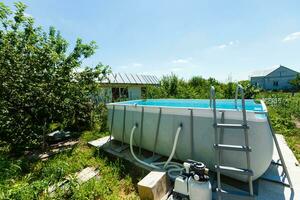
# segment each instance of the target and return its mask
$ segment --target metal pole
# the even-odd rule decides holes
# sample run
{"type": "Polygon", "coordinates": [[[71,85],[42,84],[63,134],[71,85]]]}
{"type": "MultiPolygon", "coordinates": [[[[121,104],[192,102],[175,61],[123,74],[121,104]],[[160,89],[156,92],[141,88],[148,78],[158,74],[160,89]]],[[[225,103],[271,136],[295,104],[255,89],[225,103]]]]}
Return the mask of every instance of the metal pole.
{"type": "Polygon", "coordinates": [[[141,126],[140,133],[139,148],[139,155],[141,155],[141,148],[142,142],[143,132],[143,128],[144,114],[144,107],[142,107],[141,120],[141,126]]]}
{"type": "Polygon", "coordinates": [[[115,106],[114,104],[113,106],[112,116],[111,123],[111,127],[109,139],[110,145],[109,143],[109,148],[111,148],[111,141],[113,129],[114,120],[115,106]]]}
{"type": "Polygon", "coordinates": [[[122,145],[123,147],[125,136],[125,127],[126,113],[126,106],[124,106],[123,115],[123,123],[122,138],[122,145]]]}
{"type": "Polygon", "coordinates": [[[157,143],[159,132],[161,118],[162,110],[162,108],[159,108],[159,112],[158,119],[157,127],[155,137],[154,144],[153,153],[153,157],[155,155],[156,151],[157,143]]]}
{"type": "Polygon", "coordinates": [[[235,96],[235,109],[237,109],[237,101],[239,90],[239,86],[238,84],[236,89],[235,96]]]}
{"type": "Polygon", "coordinates": [[[195,158],[193,157],[194,155],[194,133],[193,120],[194,122],[193,117],[193,109],[190,109],[191,113],[190,114],[190,134],[191,132],[190,136],[191,152],[191,158],[195,158]]]}
{"type": "Polygon", "coordinates": [[[282,165],[287,177],[289,184],[291,189],[293,190],[293,187],[292,182],[289,175],[284,159],[277,139],[273,128],[270,120],[269,115],[270,114],[266,113],[268,121],[271,131],[276,147],[277,151],[281,161],[282,165]]]}

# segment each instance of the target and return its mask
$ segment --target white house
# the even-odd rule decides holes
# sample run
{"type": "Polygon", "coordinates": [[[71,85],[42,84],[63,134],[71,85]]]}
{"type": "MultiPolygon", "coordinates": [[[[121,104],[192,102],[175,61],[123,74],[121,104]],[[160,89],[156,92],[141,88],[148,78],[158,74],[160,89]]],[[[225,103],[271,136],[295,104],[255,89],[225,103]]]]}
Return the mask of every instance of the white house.
{"type": "Polygon", "coordinates": [[[152,85],[155,86],[159,86],[159,80],[156,76],[152,75],[142,75],[122,73],[112,73],[110,74],[109,74],[107,79],[101,82],[101,86],[104,90],[104,94],[109,101],[113,101],[121,99],[127,99],[131,100],[136,99],[140,99],[145,95],[146,91],[146,86],[152,85]]]}
{"type": "Polygon", "coordinates": [[[298,72],[286,67],[280,65],[277,67],[269,70],[259,71],[254,72],[250,77],[251,84],[265,90],[289,90],[293,88],[293,87],[290,83],[291,80],[295,79],[298,73],[298,72]]]}

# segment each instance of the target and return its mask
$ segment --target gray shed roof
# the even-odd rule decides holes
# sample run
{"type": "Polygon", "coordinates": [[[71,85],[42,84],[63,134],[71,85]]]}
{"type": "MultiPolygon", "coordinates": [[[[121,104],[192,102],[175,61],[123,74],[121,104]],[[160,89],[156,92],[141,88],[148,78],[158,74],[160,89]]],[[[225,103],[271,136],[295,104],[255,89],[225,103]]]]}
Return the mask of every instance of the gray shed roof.
{"type": "Polygon", "coordinates": [[[111,84],[132,84],[137,85],[135,84],[150,85],[157,85],[159,84],[159,80],[156,76],[152,75],[140,75],[128,73],[112,73],[108,75],[107,79],[103,80],[102,83],[111,84]]]}

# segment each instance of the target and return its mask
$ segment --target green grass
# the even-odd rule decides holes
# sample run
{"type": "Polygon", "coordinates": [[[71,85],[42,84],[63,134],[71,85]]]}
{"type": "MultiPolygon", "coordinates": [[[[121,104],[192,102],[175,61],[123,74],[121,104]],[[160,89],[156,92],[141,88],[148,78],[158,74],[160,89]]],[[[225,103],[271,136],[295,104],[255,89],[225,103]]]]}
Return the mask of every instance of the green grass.
{"type": "Polygon", "coordinates": [[[17,158],[12,158],[7,155],[7,149],[2,148],[0,158],[0,199],[138,199],[137,193],[135,185],[143,176],[145,172],[140,172],[128,164],[118,159],[108,158],[103,152],[98,155],[96,150],[87,146],[87,141],[98,138],[106,134],[105,133],[93,132],[84,132],[80,138],[79,144],[71,150],[58,154],[46,161],[33,161],[23,157],[17,158]],[[74,179],[74,174],[88,166],[98,167],[100,170],[100,178],[91,180],[82,184],[77,183],[74,179]],[[59,190],[55,192],[55,196],[49,196],[45,191],[49,186],[65,179],[67,177],[71,179],[69,190],[59,190]]]}

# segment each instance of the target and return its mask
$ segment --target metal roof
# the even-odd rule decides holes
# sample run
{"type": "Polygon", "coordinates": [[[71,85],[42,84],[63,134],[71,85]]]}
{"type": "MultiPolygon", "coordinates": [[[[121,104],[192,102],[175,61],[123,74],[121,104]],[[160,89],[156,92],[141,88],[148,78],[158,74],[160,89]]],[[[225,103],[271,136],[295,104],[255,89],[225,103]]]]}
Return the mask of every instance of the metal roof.
{"type": "Polygon", "coordinates": [[[103,80],[102,83],[111,84],[134,84],[153,85],[157,85],[159,84],[159,80],[156,76],[152,75],[142,75],[127,73],[112,73],[108,75],[107,79],[103,80]]]}
{"type": "Polygon", "coordinates": [[[279,67],[277,67],[275,68],[263,70],[254,71],[250,76],[251,77],[259,77],[266,76],[276,69],[279,67]]]}

